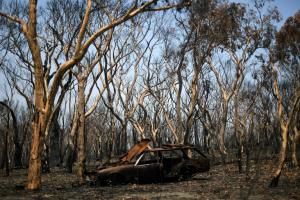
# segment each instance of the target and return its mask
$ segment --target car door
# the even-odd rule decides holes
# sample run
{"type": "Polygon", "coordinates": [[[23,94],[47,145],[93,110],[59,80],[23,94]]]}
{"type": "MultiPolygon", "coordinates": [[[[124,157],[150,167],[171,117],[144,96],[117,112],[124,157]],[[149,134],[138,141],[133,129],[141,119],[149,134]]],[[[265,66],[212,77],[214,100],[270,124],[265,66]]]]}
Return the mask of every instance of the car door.
{"type": "Polygon", "coordinates": [[[158,162],[158,160],[152,159],[150,157],[146,151],[143,156],[142,154],[141,157],[137,159],[137,161],[134,166],[136,174],[136,181],[141,183],[145,183],[160,182],[163,180],[163,167],[162,163],[158,162]],[[143,158],[143,159],[140,158],[144,157],[143,158]]]}

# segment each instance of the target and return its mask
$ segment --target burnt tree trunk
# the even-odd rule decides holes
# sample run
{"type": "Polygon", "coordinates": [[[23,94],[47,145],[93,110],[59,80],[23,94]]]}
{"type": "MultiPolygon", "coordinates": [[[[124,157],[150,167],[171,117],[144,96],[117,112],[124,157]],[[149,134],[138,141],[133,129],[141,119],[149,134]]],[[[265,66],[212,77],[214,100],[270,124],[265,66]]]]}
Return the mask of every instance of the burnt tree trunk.
{"type": "Polygon", "coordinates": [[[113,115],[111,114],[110,113],[111,125],[111,136],[109,140],[110,147],[109,150],[110,151],[108,155],[109,155],[109,159],[112,159],[110,158],[114,157],[115,153],[117,152],[116,145],[116,133],[115,120],[113,115]]]}
{"type": "Polygon", "coordinates": [[[13,134],[13,139],[15,151],[14,154],[14,166],[17,168],[21,168],[22,166],[22,150],[21,145],[19,141],[19,136],[17,120],[14,112],[10,106],[4,102],[2,101],[0,101],[0,105],[4,106],[9,111],[11,118],[12,116],[13,134]]]}
{"type": "Polygon", "coordinates": [[[61,131],[60,126],[58,122],[58,116],[59,112],[58,111],[55,118],[54,118],[52,130],[50,136],[50,150],[49,155],[50,163],[50,167],[57,166],[60,164],[60,153],[61,151],[60,146],[61,148],[60,141],[60,137],[61,131]]]}
{"type": "Polygon", "coordinates": [[[120,139],[120,152],[121,154],[126,153],[127,149],[127,125],[128,123],[126,118],[124,121],[124,123],[122,123],[122,127],[120,139]]]}
{"type": "Polygon", "coordinates": [[[242,165],[242,146],[241,131],[239,125],[238,119],[240,118],[239,113],[238,99],[238,95],[236,94],[234,97],[234,131],[236,140],[237,150],[237,161],[239,172],[240,173],[242,173],[243,170],[241,169],[243,168],[242,165]]]}
{"type": "Polygon", "coordinates": [[[65,161],[65,165],[69,173],[72,173],[73,169],[73,165],[76,159],[76,155],[75,150],[77,146],[77,137],[78,119],[78,111],[76,110],[74,114],[74,116],[72,122],[70,134],[68,137],[68,145],[66,150],[65,161]]]}
{"type": "Polygon", "coordinates": [[[49,150],[50,152],[49,147],[49,139],[47,135],[44,139],[43,144],[42,154],[41,158],[42,172],[43,173],[49,173],[50,171],[50,165],[49,150]]]}
{"type": "Polygon", "coordinates": [[[8,147],[8,143],[9,127],[10,127],[9,120],[9,113],[7,113],[7,125],[5,133],[4,149],[4,154],[5,160],[4,158],[6,171],[6,176],[9,176],[10,171],[9,170],[9,162],[8,147]]]}
{"type": "Polygon", "coordinates": [[[194,131],[195,145],[196,146],[198,147],[201,146],[200,141],[199,135],[199,131],[197,121],[194,121],[194,131]]]}

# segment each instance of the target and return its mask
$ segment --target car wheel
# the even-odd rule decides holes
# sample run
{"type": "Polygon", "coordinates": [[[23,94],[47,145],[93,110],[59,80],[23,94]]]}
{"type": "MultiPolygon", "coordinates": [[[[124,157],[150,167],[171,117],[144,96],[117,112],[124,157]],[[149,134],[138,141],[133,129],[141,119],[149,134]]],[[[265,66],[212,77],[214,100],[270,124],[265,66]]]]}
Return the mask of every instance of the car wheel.
{"type": "Polygon", "coordinates": [[[117,174],[113,174],[111,180],[112,183],[115,184],[122,184],[126,183],[126,179],[125,178],[122,174],[116,173],[117,174]]]}
{"type": "Polygon", "coordinates": [[[185,167],[181,168],[180,174],[181,176],[179,177],[183,180],[186,180],[191,178],[193,173],[194,169],[191,168],[191,167],[183,166],[185,167]]]}

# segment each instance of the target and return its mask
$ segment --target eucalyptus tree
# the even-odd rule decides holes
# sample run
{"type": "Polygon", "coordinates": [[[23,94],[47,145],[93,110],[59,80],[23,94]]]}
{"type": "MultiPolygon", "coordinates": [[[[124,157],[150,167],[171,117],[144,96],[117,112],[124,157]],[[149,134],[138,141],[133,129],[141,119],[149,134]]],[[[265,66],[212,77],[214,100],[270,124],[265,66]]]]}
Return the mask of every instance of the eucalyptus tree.
{"type": "MultiPolygon", "coordinates": [[[[8,53],[6,56],[7,61],[4,65],[5,73],[9,80],[10,84],[12,84],[17,92],[25,99],[29,111],[28,114],[28,118],[33,118],[34,106],[33,92],[35,87],[34,70],[34,66],[32,62],[32,58],[29,47],[24,41],[26,40],[26,36],[20,32],[20,27],[17,26],[8,21],[8,36],[6,39],[8,47],[8,53]]],[[[43,83],[46,90],[51,83],[54,73],[53,65],[56,65],[56,69],[59,67],[58,61],[62,53],[58,51],[61,46],[59,42],[49,27],[51,24],[51,20],[48,20],[45,27],[44,25],[45,35],[40,35],[40,45],[41,55],[45,58],[42,65],[44,72],[43,83]]],[[[55,101],[55,105],[45,129],[45,136],[42,142],[43,153],[42,164],[43,171],[49,171],[49,140],[54,124],[57,124],[57,116],[60,110],[60,106],[71,79],[70,73],[69,76],[58,84],[59,90],[59,96],[55,101]]],[[[9,10],[14,15],[25,18],[26,14],[26,9],[24,2],[14,2],[14,1],[9,4],[9,10]]],[[[43,13],[47,16],[56,15],[50,12],[43,13]]],[[[38,29],[42,29],[40,26],[38,29]]]]}
{"type": "Polygon", "coordinates": [[[168,23],[167,21],[168,15],[163,14],[152,17],[149,21],[149,27],[153,27],[146,37],[146,41],[142,45],[148,48],[142,53],[140,49],[135,52],[136,56],[141,55],[141,60],[139,66],[135,66],[134,73],[135,85],[132,95],[133,95],[131,109],[131,114],[129,120],[133,128],[133,134],[132,136],[134,141],[143,138],[151,138],[154,146],[158,146],[161,138],[158,138],[158,132],[162,123],[162,122],[157,119],[160,114],[162,110],[160,106],[155,103],[155,99],[152,98],[151,94],[153,90],[157,93],[160,93],[161,88],[157,87],[158,85],[162,84],[163,81],[160,80],[163,70],[164,71],[162,63],[161,65],[162,60],[157,53],[160,49],[164,32],[161,28],[168,23]]]}
{"type": "MultiPolygon", "coordinates": [[[[5,167],[6,176],[9,176],[10,172],[9,160],[9,142],[10,124],[10,114],[9,110],[5,107],[2,105],[8,105],[4,102],[1,102],[1,108],[0,106],[1,113],[0,117],[1,127],[0,126],[1,132],[3,134],[1,134],[3,142],[3,147],[1,144],[1,153],[0,168],[2,169],[5,167]]],[[[1,143],[2,145],[2,142],[1,143]]]]}
{"type": "MultiPolygon", "coordinates": [[[[276,36],[276,55],[281,62],[282,66],[282,79],[279,86],[282,91],[283,98],[283,102],[284,110],[289,110],[290,104],[290,97],[296,94],[296,96],[300,86],[299,78],[300,79],[299,61],[300,45],[299,31],[300,17],[300,11],[297,11],[294,16],[288,18],[285,23],[276,36]]],[[[300,138],[299,131],[299,104],[296,110],[295,116],[291,123],[293,136],[292,140],[293,144],[292,159],[292,163],[294,166],[298,166],[297,162],[296,149],[297,142],[300,138]]]]}
{"type": "MultiPolygon", "coordinates": [[[[173,135],[176,143],[184,143],[184,134],[183,103],[185,95],[184,85],[186,81],[188,74],[187,67],[189,63],[187,57],[190,50],[190,42],[192,38],[192,31],[188,30],[183,24],[182,26],[183,20],[180,15],[176,17],[175,26],[179,26],[179,25],[183,28],[179,30],[173,25],[173,27],[166,27],[164,31],[165,37],[163,40],[163,54],[162,58],[165,65],[167,78],[165,84],[169,85],[168,95],[163,98],[159,96],[154,93],[152,95],[159,103],[163,107],[164,116],[169,128],[173,135]],[[173,108],[175,111],[175,116],[173,113],[173,108]]],[[[161,94],[157,91],[153,91],[158,93],[156,94],[161,94]]]]}
{"type": "MultiPolygon", "coordinates": [[[[125,39],[125,44],[118,43],[122,49],[121,60],[114,59],[115,65],[119,68],[113,81],[113,85],[115,88],[115,105],[113,108],[110,104],[105,103],[111,111],[114,116],[119,122],[121,127],[121,131],[119,135],[119,150],[124,153],[128,144],[127,138],[129,136],[127,131],[130,121],[132,125],[143,138],[143,134],[138,127],[139,127],[135,120],[133,120],[133,116],[135,113],[137,108],[143,100],[146,93],[142,88],[142,91],[138,91],[138,87],[141,63],[145,61],[145,55],[149,53],[155,44],[155,36],[157,31],[154,27],[158,24],[153,24],[150,20],[145,21],[148,16],[141,16],[137,18],[131,23],[126,23],[128,26],[128,33],[125,39]]],[[[112,91],[107,91],[108,99],[109,100],[112,91]]]]}
{"type": "MultiPolygon", "coordinates": [[[[19,131],[18,122],[19,121],[18,116],[19,118],[18,112],[16,112],[19,108],[19,102],[14,100],[16,95],[13,85],[9,84],[2,87],[2,93],[1,97],[4,100],[0,100],[1,118],[2,123],[1,124],[2,133],[4,134],[2,138],[4,139],[3,157],[2,164],[6,163],[5,164],[6,170],[6,175],[8,176],[11,167],[18,168],[22,168],[22,149],[19,131]]],[[[5,76],[6,80],[8,78],[5,76]]]]}
{"type": "MultiPolygon", "coordinates": [[[[2,8],[0,13],[1,19],[5,19],[19,27],[19,30],[24,36],[30,52],[33,73],[34,85],[33,89],[34,93],[34,117],[32,125],[32,138],[30,158],[28,174],[28,184],[27,188],[31,190],[39,189],[41,185],[41,155],[42,143],[46,128],[53,110],[54,102],[57,97],[61,81],[68,71],[81,61],[86,54],[93,42],[100,36],[107,31],[117,26],[143,12],[164,10],[180,6],[181,7],[189,5],[191,1],[175,2],[157,2],[156,0],[127,2],[121,1],[97,1],[87,0],[84,13],[76,24],[75,28],[73,31],[75,39],[70,42],[67,46],[75,50],[71,53],[69,57],[59,61],[57,69],[54,71],[52,80],[49,86],[44,85],[44,80],[46,72],[43,67],[43,62],[44,58],[41,49],[43,43],[42,39],[45,35],[44,30],[37,27],[45,22],[40,18],[38,4],[38,0],[30,0],[27,5],[28,11],[25,16],[16,15],[10,13],[6,13],[2,8]],[[87,36],[88,28],[90,25],[90,14],[99,10],[103,9],[107,12],[113,13],[111,22],[100,27],[96,24],[92,25],[99,28],[87,36]],[[120,5],[124,9],[114,12],[120,5]]],[[[63,20],[61,18],[57,20],[63,20]]]]}
{"type": "Polygon", "coordinates": [[[212,22],[217,30],[212,30],[211,39],[216,42],[214,53],[208,57],[207,61],[218,85],[220,93],[220,97],[222,108],[219,131],[219,145],[221,154],[224,160],[227,153],[225,145],[225,134],[227,125],[229,110],[229,104],[233,96],[237,94],[245,78],[247,70],[250,70],[257,62],[261,61],[256,57],[260,55],[260,49],[268,48],[275,29],[272,22],[278,19],[278,11],[275,9],[265,14],[261,14],[265,5],[265,1],[257,1],[253,4],[255,9],[251,9],[245,6],[245,5],[233,3],[220,5],[215,11],[214,16],[219,16],[214,20],[213,18],[212,22]],[[218,24],[222,23],[222,28],[219,28],[218,24]]]}
{"type": "Polygon", "coordinates": [[[155,108],[153,108],[157,114],[153,120],[161,119],[156,123],[156,127],[160,127],[160,138],[156,139],[160,141],[159,144],[163,141],[167,143],[171,142],[174,143],[179,143],[179,136],[176,130],[176,116],[172,110],[175,110],[171,95],[173,95],[174,84],[172,84],[173,80],[172,76],[168,77],[169,73],[165,73],[160,67],[165,63],[164,62],[155,64],[148,70],[146,78],[145,77],[143,81],[146,87],[149,94],[148,98],[155,108]]]}
{"type": "MultiPolygon", "coordinates": [[[[82,184],[84,182],[84,178],[86,155],[86,133],[85,129],[86,119],[95,109],[98,103],[101,98],[104,91],[109,83],[105,84],[102,84],[102,88],[97,92],[99,92],[92,105],[89,109],[86,109],[91,96],[93,91],[96,87],[97,82],[99,78],[104,71],[101,64],[101,58],[106,54],[109,49],[110,45],[113,35],[113,29],[105,35],[100,39],[101,43],[97,44],[97,40],[93,43],[96,49],[96,53],[88,52],[84,59],[73,68],[72,72],[76,78],[78,83],[77,90],[78,100],[75,112],[75,116],[77,116],[73,119],[79,122],[72,121],[74,125],[73,129],[77,129],[78,136],[77,137],[77,172],[79,180],[82,184]],[[92,83],[88,85],[88,78],[92,76],[92,83]],[[95,70],[95,66],[99,66],[97,71],[95,70]],[[85,93],[87,89],[87,95],[85,93]]],[[[75,150],[73,149],[71,152],[75,150]]]]}
{"type": "MultiPolygon", "coordinates": [[[[11,106],[7,103],[10,103],[5,101],[0,101],[0,105],[2,108],[2,110],[6,110],[8,111],[3,113],[8,113],[7,115],[8,117],[7,122],[9,125],[10,118],[12,119],[12,124],[14,148],[14,157],[13,161],[14,163],[14,167],[20,168],[21,166],[22,168],[22,160],[21,162],[22,154],[22,149],[20,145],[19,136],[18,124],[16,115],[11,106]],[[3,109],[4,107],[5,109],[3,109]],[[10,117],[8,116],[12,116],[10,117]]],[[[8,126],[6,137],[6,144],[7,142],[8,134],[10,129],[8,126]]],[[[7,161],[8,163],[8,160],[7,161]]]]}
{"type": "Polygon", "coordinates": [[[273,55],[270,55],[269,65],[268,66],[269,72],[272,78],[274,96],[277,103],[276,106],[277,115],[276,116],[279,122],[281,135],[281,141],[278,164],[274,173],[270,186],[277,186],[286,158],[287,151],[288,137],[290,132],[295,131],[294,133],[293,156],[292,154],[293,163],[297,165],[296,152],[296,141],[299,134],[299,122],[300,100],[299,64],[300,42],[299,32],[300,20],[300,13],[299,11],[293,16],[288,18],[276,36],[276,44],[273,50],[273,55]]]}
{"type": "MultiPolygon", "coordinates": [[[[18,113],[17,111],[19,107],[19,103],[14,99],[16,95],[14,89],[13,85],[8,84],[8,87],[4,87],[2,90],[4,95],[1,97],[5,99],[0,101],[0,106],[3,113],[7,116],[6,118],[7,126],[5,131],[2,132],[6,133],[5,138],[5,143],[7,147],[7,144],[8,138],[11,137],[13,141],[13,144],[14,148],[9,151],[8,151],[6,147],[7,153],[8,154],[9,152],[14,153],[13,159],[9,159],[13,163],[15,168],[21,168],[22,166],[22,144],[21,146],[22,141],[20,135],[18,120],[18,113]]],[[[8,162],[8,158],[7,161],[8,162]]]]}
{"type": "Polygon", "coordinates": [[[194,4],[192,8],[188,14],[188,22],[181,21],[180,24],[185,31],[189,34],[191,38],[188,42],[188,48],[190,55],[186,57],[192,65],[190,70],[192,74],[190,83],[187,83],[187,93],[188,99],[186,115],[186,123],[184,138],[184,143],[187,144],[191,143],[191,132],[193,124],[195,129],[194,134],[195,143],[199,141],[199,135],[197,130],[196,132],[197,127],[196,116],[199,109],[197,106],[201,106],[198,103],[205,93],[208,95],[208,81],[203,80],[206,68],[206,58],[211,55],[215,45],[216,45],[214,41],[210,39],[207,28],[208,22],[211,17],[211,13],[216,9],[217,3],[216,1],[208,1],[207,3],[201,4],[194,4]]]}

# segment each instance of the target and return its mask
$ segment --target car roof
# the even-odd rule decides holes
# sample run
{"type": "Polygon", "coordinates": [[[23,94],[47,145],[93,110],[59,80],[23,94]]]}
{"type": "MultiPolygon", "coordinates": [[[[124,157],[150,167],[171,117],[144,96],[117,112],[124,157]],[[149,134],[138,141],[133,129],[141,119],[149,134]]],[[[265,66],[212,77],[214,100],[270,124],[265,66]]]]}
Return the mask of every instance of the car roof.
{"type": "Polygon", "coordinates": [[[162,147],[158,148],[151,148],[148,144],[152,141],[149,139],[142,139],[139,143],[135,144],[127,153],[120,157],[120,161],[123,162],[129,162],[138,155],[139,155],[146,152],[163,152],[167,151],[184,150],[193,149],[203,156],[206,157],[200,150],[193,146],[191,146],[180,144],[163,144],[162,147]]]}
{"type": "Polygon", "coordinates": [[[192,149],[196,149],[195,147],[183,146],[184,147],[180,147],[164,148],[165,147],[161,148],[150,148],[152,149],[148,148],[143,151],[145,152],[152,152],[167,151],[182,150],[192,149]]]}

